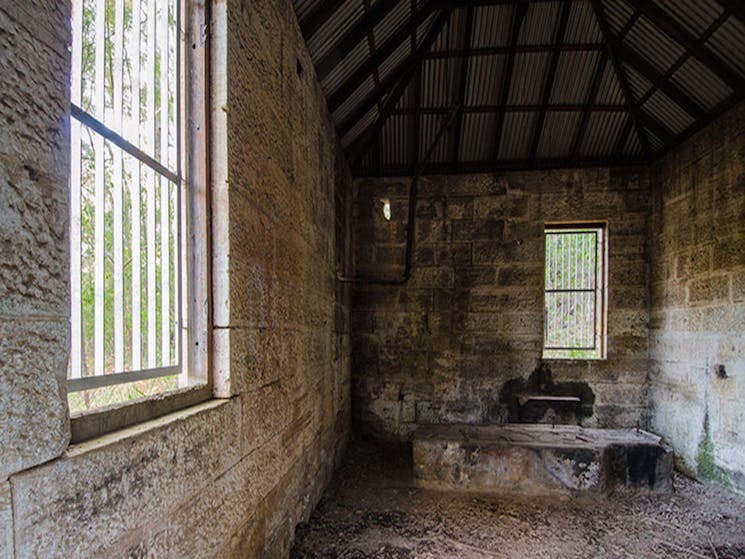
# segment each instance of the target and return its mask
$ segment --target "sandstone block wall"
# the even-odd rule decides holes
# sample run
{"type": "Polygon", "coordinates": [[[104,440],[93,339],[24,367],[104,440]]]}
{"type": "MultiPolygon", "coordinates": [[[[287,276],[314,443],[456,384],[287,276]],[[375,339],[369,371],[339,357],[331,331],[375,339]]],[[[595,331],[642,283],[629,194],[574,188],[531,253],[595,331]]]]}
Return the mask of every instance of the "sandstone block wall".
{"type": "Polygon", "coordinates": [[[745,330],[745,105],[740,105],[652,167],[650,173],[654,196],[651,243],[652,254],[650,353],[651,358],[650,397],[651,428],[664,435],[675,447],[679,465],[695,475],[745,490],[745,330]],[[720,366],[724,367],[726,378],[716,374],[720,366]]]}
{"type": "MultiPolygon", "coordinates": [[[[407,439],[419,424],[454,422],[485,423],[506,421],[507,411],[499,395],[508,380],[528,377],[540,360],[543,330],[544,224],[549,221],[608,220],[609,272],[608,359],[597,361],[550,361],[555,382],[585,382],[595,394],[594,414],[582,422],[586,425],[604,427],[632,426],[645,423],[645,381],[647,370],[648,275],[646,241],[649,212],[649,190],[645,170],[541,171],[500,175],[437,176],[421,178],[417,211],[417,239],[412,278],[405,286],[355,284],[353,299],[353,389],[356,419],[362,428],[388,439],[407,439]]],[[[355,181],[355,258],[358,275],[379,278],[400,278],[403,271],[407,214],[407,194],[411,179],[363,179],[355,181]],[[392,219],[385,221],[381,199],[390,199],[392,219]]]]}
{"type": "Polygon", "coordinates": [[[213,129],[214,367],[219,374],[218,399],[78,445],[68,446],[69,426],[64,382],[68,350],[68,225],[69,3],[38,0],[0,7],[0,120],[0,316],[0,557],[279,557],[288,555],[296,524],[311,513],[346,445],[350,424],[349,327],[350,289],[334,279],[337,273],[351,274],[351,182],[289,0],[230,1],[214,3],[209,35],[213,43],[213,129]]]}

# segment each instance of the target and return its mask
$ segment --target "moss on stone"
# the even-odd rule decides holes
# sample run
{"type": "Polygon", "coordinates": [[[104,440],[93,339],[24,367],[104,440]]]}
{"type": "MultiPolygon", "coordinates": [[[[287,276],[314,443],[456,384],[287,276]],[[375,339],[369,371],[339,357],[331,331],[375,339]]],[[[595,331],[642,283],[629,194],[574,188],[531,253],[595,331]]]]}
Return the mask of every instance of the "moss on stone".
{"type": "Polygon", "coordinates": [[[715,482],[728,487],[732,486],[730,478],[726,471],[716,464],[715,459],[715,448],[711,436],[709,418],[707,410],[704,417],[704,433],[698,447],[697,460],[697,473],[700,478],[715,482]]]}

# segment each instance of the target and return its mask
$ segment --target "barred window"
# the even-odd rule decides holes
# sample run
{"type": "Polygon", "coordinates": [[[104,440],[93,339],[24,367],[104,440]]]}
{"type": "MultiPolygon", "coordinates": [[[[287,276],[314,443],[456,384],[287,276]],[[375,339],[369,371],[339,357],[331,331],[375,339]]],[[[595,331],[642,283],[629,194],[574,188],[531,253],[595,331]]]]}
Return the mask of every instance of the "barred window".
{"type": "Polygon", "coordinates": [[[71,144],[70,205],[71,352],[67,378],[71,412],[102,407],[165,391],[189,384],[183,372],[182,335],[185,302],[185,211],[181,168],[182,122],[181,6],[179,0],[72,0],[71,144]]]}
{"type": "Polygon", "coordinates": [[[606,249],[605,226],[601,224],[548,225],[545,230],[545,316],[543,357],[563,359],[601,359],[605,357],[606,345],[606,249]]]}

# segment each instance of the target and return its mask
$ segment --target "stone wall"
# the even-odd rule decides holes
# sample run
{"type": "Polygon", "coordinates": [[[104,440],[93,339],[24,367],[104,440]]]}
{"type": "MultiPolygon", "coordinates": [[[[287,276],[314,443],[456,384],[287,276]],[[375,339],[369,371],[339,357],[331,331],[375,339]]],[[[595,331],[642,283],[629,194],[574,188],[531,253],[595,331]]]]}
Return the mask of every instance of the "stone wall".
{"type": "Polygon", "coordinates": [[[651,370],[651,427],[666,437],[674,446],[680,466],[695,475],[745,489],[745,342],[745,105],[740,105],[652,167],[649,177],[655,192],[651,244],[652,263],[651,290],[652,309],[650,342],[651,370]],[[722,366],[725,377],[718,374],[722,366]]]}
{"type": "MultiPolygon", "coordinates": [[[[505,403],[500,394],[507,380],[529,377],[541,358],[544,272],[544,223],[549,221],[608,220],[609,270],[608,359],[595,361],[550,361],[554,381],[584,383],[594,394],[593,414],[582,423],[593,427],[630,426],[645,422],[645,381],[647,370],[647,274],[646,230],[649,213],[649,191],[645,170],[600,170],[540,171],[499,175],[438,176],[421,178],[416,224],[417,232],[412,276],[405,286],[357,283],[353,296],[353,374],[354,417],[363,429],[388,439],[406,439],[419,424],[458,422],[503,422],[508,418],[505,403]]],[[[407,194],[411,179],[368,179],[355,181],[355,258],[358,275],[377,278],[400,278],[403,272],[407,215],[407,194]],[[392,217],[384,220],[381,199],[390,199],[392,217]]]]}
{"type": "Polygon", "coordinates": [[[77,445],[68,446],[70,432],[64,381],[68,349],[68,225],[69,3],[39,0],[0,7],[0,120],[0,316],[0,547],[0,557],[220,557],[287,556],[296,524],[310,515],[345,447],[351,414],[349,372],[349,288],[335,280],[337,272],[351,275],[351,182],[289,0],[214,3],[210,33],[213,45],[213,99],[214,359],[217,399],[77,445]]]}

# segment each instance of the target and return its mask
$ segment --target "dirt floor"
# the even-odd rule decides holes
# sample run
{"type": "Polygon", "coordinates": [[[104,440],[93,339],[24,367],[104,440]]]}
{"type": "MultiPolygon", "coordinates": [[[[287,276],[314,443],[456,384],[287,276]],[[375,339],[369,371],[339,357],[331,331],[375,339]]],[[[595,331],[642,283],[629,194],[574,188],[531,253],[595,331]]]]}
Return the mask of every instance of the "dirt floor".
{"type": "Polygon", "coordinates": [[[604,498],[510,498],[429,491],[416,488],[411,473],[410,448],[355,443],[350,449],[346,460],[309,522],[298,527],[292,557],[331,558],[608,558],[701,558],[726,559],[745,558],[745,498],[715,487],[701,484],[679,475],[674,478],[674,492],[666,495],[617,495],[604,498]]]}

